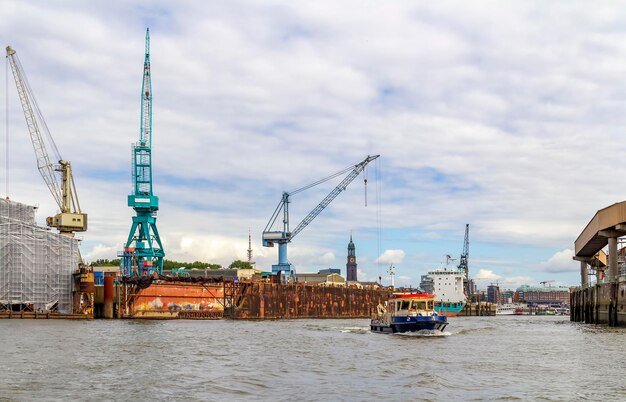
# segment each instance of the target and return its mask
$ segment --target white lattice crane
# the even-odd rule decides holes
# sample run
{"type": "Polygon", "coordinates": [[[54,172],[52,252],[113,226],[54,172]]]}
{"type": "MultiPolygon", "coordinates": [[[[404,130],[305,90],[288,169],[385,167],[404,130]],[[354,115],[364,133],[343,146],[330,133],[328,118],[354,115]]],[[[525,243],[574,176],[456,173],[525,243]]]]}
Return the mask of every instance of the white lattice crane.
{"type": "Polygon", "coordinates": [[[11,67],[33,147],[36,155],[38,169],[60,209],[60,213],[46,219],[47,226],[57,228],[62,235],[73,237],[75,232],[87,231],[87,214],[81,212],[72,173],[71,162],[62,158],[45,122],[16,53],[11,47],[6,46],[7,58],[11,67]],[[43,130],[53,150],[58,162],[56,166],[51,163],[46,146],[40,131],[43,130]],[[59,178],[55,172],[61,173],[59,178]]]}

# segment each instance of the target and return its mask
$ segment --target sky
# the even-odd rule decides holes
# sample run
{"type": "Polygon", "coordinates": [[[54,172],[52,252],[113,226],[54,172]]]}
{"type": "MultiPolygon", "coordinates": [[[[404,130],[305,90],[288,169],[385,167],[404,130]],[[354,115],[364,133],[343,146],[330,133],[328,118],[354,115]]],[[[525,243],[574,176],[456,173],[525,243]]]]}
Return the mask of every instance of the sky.
{"type": "MultiPolygon", "coordinates": [[[[395,285],[418,286],[421,274],[446,265],[446,254],[458,259],[462,251],[466,224],[470,224],[469,271],[482,288],[494,282],[507,289],[544,282],[567,286],[580,284],[579,263],[572,260],[574,241],[597,210],[625,199],[620,177],[625,176],[623,135],[626,127],[626,4],[609,2],[478,1],[474,2],[378,1],[255,2],[157,1],[67,1],[45,2],[4,0],[0,9],[0,37],[16,50],[46,122],[63,158],[71,160],[81,208],[89,215],[89,230],[79,235],[83,259],[115,258],[129,234],[133,213],[126,203],[131,187],[131,144],[139,139],[141,85],[146,27],[150,27],[153,100],[153,188],[160,201],[157,224],[168,260],[213,262],[226,266],[236,259],[245,260],[250,231],[255,265],[267,271],[278,261],[277,248],[263,248],[260,236],[284,191],[294,190],[362,161],[367,155],[381,155],[289,244],[289,260],[299,273],[328,268],[344,268],[351,234],[356,246],[359,280],[389,282],[389,267],[395,267],[395,285]]],[[[14,201],[39,206],[37,218],[40,223],[59,210],[39,174],[15,87],[5,62],[5,78],[0,81],[3,103],[0,166],[0,191],[14,201]]],[[[292,230],[339,182],[339,178],[293,196],[289,207],[292,230]]]]}

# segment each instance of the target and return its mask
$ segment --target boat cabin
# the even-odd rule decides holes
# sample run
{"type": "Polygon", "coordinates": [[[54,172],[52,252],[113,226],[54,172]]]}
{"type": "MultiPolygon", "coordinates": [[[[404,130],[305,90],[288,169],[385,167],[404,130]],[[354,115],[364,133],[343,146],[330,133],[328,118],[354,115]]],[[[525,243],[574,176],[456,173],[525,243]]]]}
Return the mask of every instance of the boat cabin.
{"type": "Polygon", "coordinates": [[[430,294],[419,294],[413,293],[411,294],[393,294],[387,301],[387,312],[394,314],[398,314],[410,316],[411,315],[431,315],[434,310],[434,295],[430,294]]]}
{"type": "Polygon", "coordinates": [[[439,315],[434,309],[435,297],[433,294],[418,293],[398,293],[390,295],[386,302],[385,306],[379,304],[376,314],[373,314],[370,326],[371,331],[383,333],[412,332],[423,330],[436,330],[443,331],[447,324],[447,317],[439,315]]]}

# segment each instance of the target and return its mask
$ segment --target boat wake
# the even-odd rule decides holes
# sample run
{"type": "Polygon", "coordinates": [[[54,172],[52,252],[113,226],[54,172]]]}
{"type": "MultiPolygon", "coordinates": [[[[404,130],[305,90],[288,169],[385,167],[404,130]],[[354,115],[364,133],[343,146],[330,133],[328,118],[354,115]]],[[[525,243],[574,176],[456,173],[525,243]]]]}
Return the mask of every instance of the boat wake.
{"type": "Polygon", "coordinates": [[[444,337],[452,335],[452,333],[446,331],[432,330],[419,330],[421,331],[409,332],[400,332],[392,334],[395,336],[414,337],[444,337]]]}
{"type": "Polygon", "coordinates": [[[356,327],[344,327],[339,330],[343,333],[351,333],[362,334],[371,332],[369,327],[358,327],[354,326],[356,327]]]}

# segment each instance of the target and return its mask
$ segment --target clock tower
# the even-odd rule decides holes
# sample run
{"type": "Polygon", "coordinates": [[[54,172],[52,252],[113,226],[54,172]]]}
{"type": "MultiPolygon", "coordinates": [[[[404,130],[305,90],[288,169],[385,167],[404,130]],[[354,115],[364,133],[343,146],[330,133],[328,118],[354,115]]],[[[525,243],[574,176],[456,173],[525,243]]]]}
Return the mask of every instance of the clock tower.
{"type": "Polygon", "coordinates": [[[348,246],[347,266],[346,264],[347,271],[347,276],[346,280],[350,282],[357,282],[357,267],[355,251],[355,246],[352,239],[352,234],[348,246]]]}

